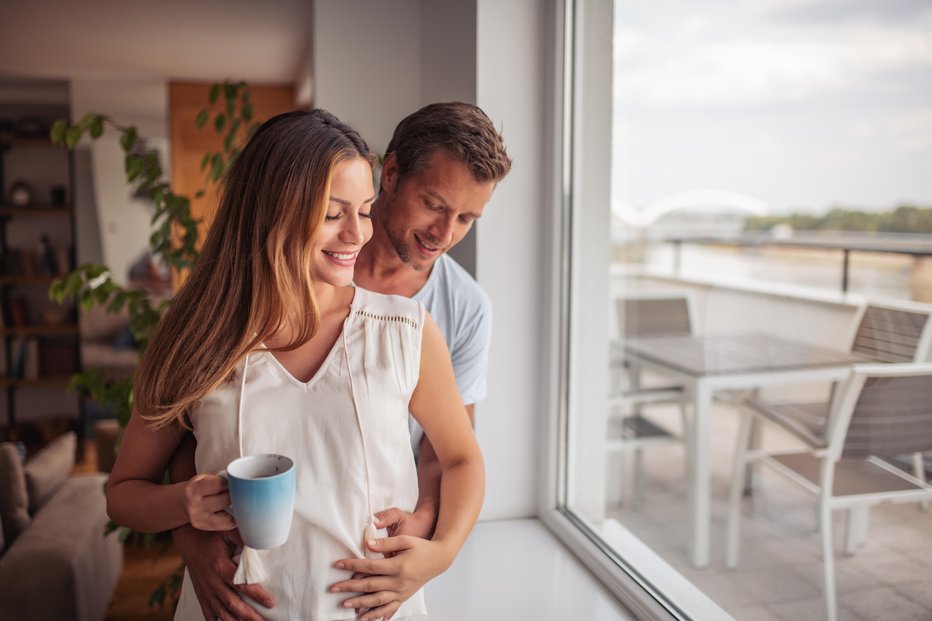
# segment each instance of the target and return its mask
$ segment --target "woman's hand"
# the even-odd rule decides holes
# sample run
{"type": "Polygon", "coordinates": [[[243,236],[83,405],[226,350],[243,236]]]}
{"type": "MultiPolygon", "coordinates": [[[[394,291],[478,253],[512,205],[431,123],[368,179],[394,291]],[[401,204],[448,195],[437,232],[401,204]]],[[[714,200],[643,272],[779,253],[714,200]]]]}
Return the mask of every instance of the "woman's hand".
{"type": "Polygon", "coordinates": [[[236,525],[234,519],[226,510],[230,505],[230,500],[227,481],[218,475],[210,474],[202,474],[194,477],[185,484],[183,499],[184,509],[189,519],[190,524],[195,528],[206,531],[225,531],[233,529],[236,525]]]}
{"type": "Polygon", "coordinates": [[[367,548],[385,555],[384,559],[346,559],[335,562],[335,568],[354,572],[353,578],[336,583],[329,588],[331,592],[364,593],[342,601],[342,607],[362,610],[360,621],[388,620],[395,614],[402,604],[430,580],[446,570],[452,562],[454,554],[445,544],[405,535],[400,535],[366,542],[367,548]]]}
{"type": "Polygon", "coordinates": [[[408,512],[398,508],[392,508],[374,514],[376,527],[386,529],[390,537],[401,535],[407,535],[424,539],[428,539],[432,536],[436,519],[436,511],[431,507],[408,512]]]}

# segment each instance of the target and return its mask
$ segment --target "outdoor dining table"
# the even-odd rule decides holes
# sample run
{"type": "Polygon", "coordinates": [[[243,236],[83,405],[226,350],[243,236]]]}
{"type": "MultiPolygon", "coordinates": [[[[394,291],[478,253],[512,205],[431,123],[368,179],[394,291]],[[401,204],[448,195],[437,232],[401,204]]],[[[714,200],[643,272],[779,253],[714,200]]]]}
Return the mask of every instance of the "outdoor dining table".
{"type": "Polygon", "coordinates": [[[632,369],[650,369],[682,383],[693,405],[688,471],[691,561],[694,567],[701,568],[710,564],[710,473],[711,431],[710,420],[715,391],[757,389],[770,385],[843,380],[853,364],[871,361],[867,357],[849,352],[831,349],[763,333],[745,333],[696,336],[634,338],[624,341],[624,353],[632,369]]]}

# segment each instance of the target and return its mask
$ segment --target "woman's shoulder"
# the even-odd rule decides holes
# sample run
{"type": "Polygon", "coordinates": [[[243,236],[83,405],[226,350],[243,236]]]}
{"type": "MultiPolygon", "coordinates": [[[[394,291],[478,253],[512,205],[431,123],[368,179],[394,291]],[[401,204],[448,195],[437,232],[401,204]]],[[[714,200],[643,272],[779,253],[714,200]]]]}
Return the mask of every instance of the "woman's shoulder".
{"type": "Polygon", "coordinates": [[[425,311],[423,304],[405,296],[378,293],[357,287],[355,298],[352,305],[352,315],[359,318],[402,323],[420,329],[424,324],[425,311]]]}

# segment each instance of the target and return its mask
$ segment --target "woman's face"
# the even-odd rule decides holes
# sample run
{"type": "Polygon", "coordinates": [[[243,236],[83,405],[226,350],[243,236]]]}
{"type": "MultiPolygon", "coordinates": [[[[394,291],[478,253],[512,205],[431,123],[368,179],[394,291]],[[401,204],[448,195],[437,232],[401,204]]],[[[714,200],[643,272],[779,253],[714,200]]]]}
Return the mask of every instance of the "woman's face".
{"type": "Polygon", "coordinates": [[[353,279],[354,267],[359,250],[372,237],[371,207],[375,198],[370,164],[361,157],[339,162],[333,170],[325,220],[318,230],[312,243],[312,270],[315,280],[335,286],[347,286],[353,279]]]}

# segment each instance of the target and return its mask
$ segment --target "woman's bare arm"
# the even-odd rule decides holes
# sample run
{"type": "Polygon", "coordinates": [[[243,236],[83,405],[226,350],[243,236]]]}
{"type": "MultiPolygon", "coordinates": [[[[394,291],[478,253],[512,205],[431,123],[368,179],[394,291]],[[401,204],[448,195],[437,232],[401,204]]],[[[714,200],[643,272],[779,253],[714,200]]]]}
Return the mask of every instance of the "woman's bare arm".
{"type": "Polygon", "coordinates": [[[234,526],[232,517],[223,510],[230,505],[225,481],[216,475],[200,475],[182,483],[164,484],[164,477],[168,465],[183,437],[184,429],[174,425],[156,429],[134,412],[125,431],[108,485],[107,501],[108,513],[116,523],[140,532],[161,532],[189,523],[204,530],[228,530],[234,526]]]}

